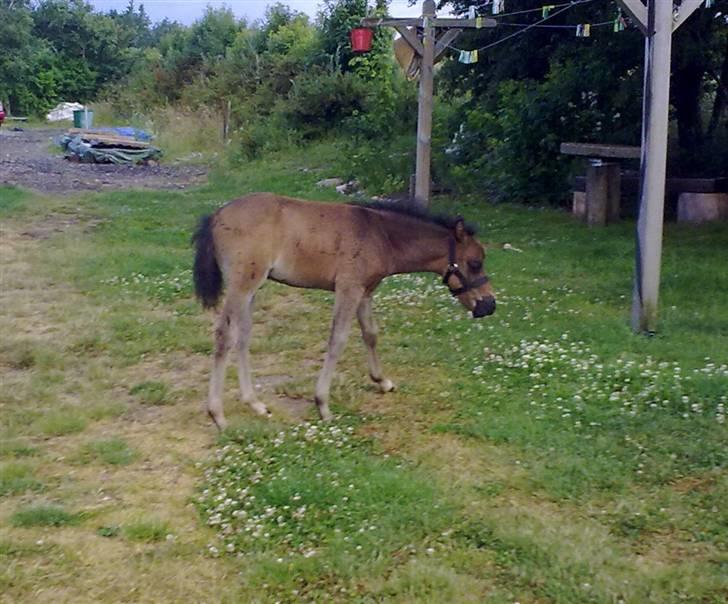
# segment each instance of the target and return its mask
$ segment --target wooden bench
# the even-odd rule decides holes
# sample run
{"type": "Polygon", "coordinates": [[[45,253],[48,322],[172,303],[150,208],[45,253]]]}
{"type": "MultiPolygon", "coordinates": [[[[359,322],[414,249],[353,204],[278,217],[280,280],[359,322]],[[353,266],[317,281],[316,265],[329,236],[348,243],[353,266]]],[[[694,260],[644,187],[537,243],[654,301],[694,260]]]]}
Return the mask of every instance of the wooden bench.
{"type": "Polygon", "coordinates": [[[560,153],[588,158],[585,193],[579,196],[574,195],[573,213],[587,222],[591,226],[601,226],[618,220],[620,216],[621,190],[620,165],[619,160],[640,158],[641,148],[636,146],[565,142],[560,145],[560,153]]]}
{"type": "MultiPolygon", "coordinates": [[[[670,177],[666,180],[666,194],[663,218],[667,221],[700,222],[719,220],[728,220],[728,178],[700,178],[670,177]]],[[[620,178],[621,201],[619,211],[621,218],[636,218],[638,212],[639,180],[639,173],[635,171],[621,171],[620,178]]],[[[578,205],[582,208],[580,217],[583,217],[583,210],[586,191],[586,176],[578,176],[573,180],[574,202],[574,214],[579,214],[578,205]]]]}

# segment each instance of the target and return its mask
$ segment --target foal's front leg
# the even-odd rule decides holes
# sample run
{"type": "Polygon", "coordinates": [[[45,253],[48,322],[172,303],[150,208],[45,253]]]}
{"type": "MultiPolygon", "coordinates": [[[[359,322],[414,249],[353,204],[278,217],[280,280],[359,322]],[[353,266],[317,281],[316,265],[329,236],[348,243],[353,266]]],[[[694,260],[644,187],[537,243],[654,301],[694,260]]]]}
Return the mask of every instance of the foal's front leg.
{"type": "Polygon", "coordinates": [[[350,331],[352,321],[363,295],[363,289],[359,287],[341,287],[336,290],[334,309],[334,314],[325,362],[316,384],[315,399],[321,419],[328,421],[334,418],[328,406],[330,386],[336,364],[343,350],[350,331]]]}
{"type": "Polygon", "coordinates": [[[379,359],[376,350],[378,328],[372,313],[372,300],[370,296],[366,296],[361,301],[357,310],[357,316],[361,329],[363,338],[367,351],[369,371],[370,378],[376,383],[382,393],[391,392],[394,388],[394,384],[388,379],[384,378],[379,359]]]}

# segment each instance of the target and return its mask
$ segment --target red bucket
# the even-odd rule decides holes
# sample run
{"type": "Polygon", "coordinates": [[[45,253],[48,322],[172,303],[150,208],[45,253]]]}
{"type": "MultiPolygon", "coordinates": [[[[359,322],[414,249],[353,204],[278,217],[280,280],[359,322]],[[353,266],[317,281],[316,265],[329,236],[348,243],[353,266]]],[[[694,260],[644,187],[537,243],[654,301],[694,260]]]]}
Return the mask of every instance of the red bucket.
{"type": "Polygon", "coordinates": [[[357,52],[361,53],[370,51],[372,47],[373,34],[373,30],[368,28],[355,28],[350,31],[351,44],[353,52],[357,52]]]}

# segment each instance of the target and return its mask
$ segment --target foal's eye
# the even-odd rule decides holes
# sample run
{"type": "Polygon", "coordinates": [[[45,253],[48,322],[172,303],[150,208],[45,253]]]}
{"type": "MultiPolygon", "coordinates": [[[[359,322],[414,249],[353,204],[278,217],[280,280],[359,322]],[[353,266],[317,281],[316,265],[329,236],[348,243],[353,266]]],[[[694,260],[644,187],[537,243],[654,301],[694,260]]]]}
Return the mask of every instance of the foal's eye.
{"type": "Polygon", "coordinates": [[[482,268],[482,262],[480,261],[474,260],[472,261],[468,261],[468,265],[471,270],[474,271],[480,271],[482,268]]]}

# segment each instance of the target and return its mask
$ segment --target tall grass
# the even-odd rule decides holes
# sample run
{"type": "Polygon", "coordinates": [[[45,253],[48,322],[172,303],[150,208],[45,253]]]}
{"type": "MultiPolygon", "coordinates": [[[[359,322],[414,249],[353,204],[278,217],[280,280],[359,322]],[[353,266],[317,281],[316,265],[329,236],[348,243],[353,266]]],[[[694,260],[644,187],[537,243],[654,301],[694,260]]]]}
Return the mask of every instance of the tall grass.
{"type": "Polygon", "coordinates": [[[223,134],[223,115],[218,111],[210,108],[190,109],[182,107],[165,106],[153,108],[143,113],[136,113],[129,118],[120,117],[110,102],[97,102],[92,105],[95,126],[132,126],[145,130],[154,136],[153,144],[163,150],[163,161],[168,162],[206,163],[222,157],[227,149],[223,134]]]}

